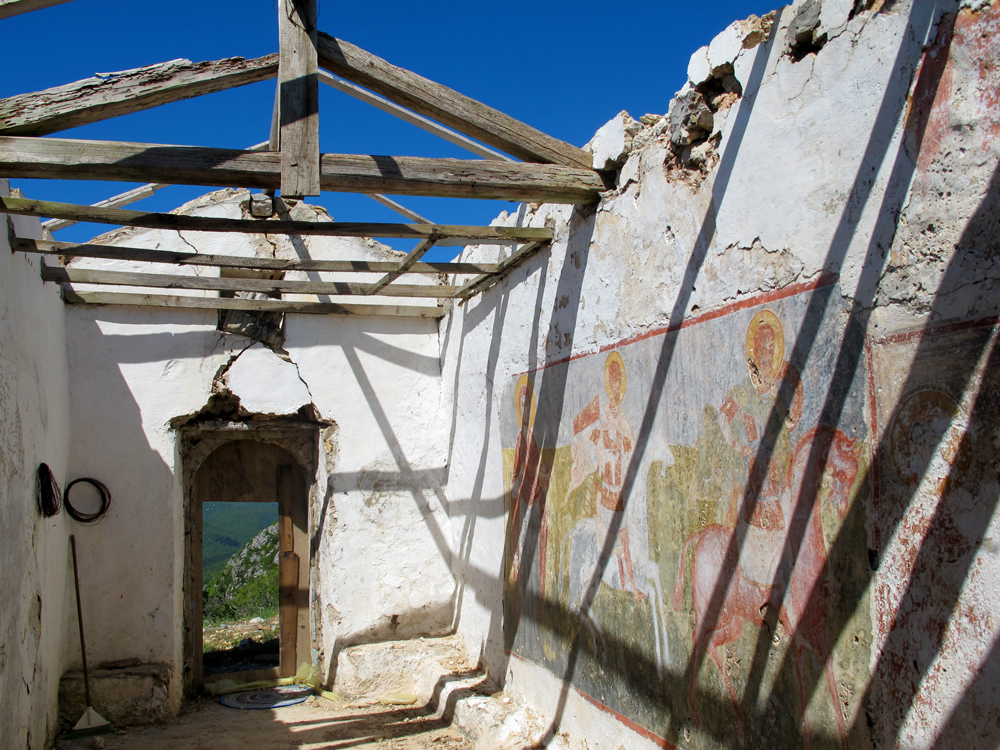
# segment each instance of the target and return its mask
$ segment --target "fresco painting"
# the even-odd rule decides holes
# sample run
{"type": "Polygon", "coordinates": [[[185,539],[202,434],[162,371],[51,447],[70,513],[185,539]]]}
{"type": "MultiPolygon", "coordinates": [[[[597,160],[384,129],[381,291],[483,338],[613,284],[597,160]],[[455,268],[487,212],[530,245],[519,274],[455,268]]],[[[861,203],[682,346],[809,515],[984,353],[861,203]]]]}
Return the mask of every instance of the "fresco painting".
{"type": "Polygon", "coordinates": [[[663,745],[697,748],[717,746],[720,738],[738,736],[748,746],[795,742],[804,747],[849,747],[847,727],[861,699],[848,686],[866,684],[871,636],[866,590],[868,440],[864,430],[864,377],[849,394],[838,425],[820,424],[819,418],[843,329],[843,313],[810,314],[810,295],[831,291],[803,285],[607,349],[513,377],[504,397],[501,416],[508,505],[505,594],[505,635],[509,652],[551,670],[588,697],[663,745]],[[812,356],[802,366],[789,360],[794,341],[802,331],[817,337],[812,356]],[[847,554],[827,555],[835,538],[847,554]]]}
{"type": "Polygon", "coordinates": [[[1000,526],[1000,481],[995,466],[1000,441],[1000,369],[996,362],[996,319],[941,326],[889,336],[872,345],[872,422],[883,436],[877,469],[873,507],[872,546],[879,559],[873,588],[873,629],[881,660],[873,678],[872,693],[877,704],[886,707],[879,728],[884,740],[898,737],[901,745],[916,742],[928,726],[938,726],[942,716],[953,716],[944,746],[982,746],[981,727],[995,723],[1000,677],[995,670],[983,669],[969,687],[961,682],[971,665],[986,663],[1000,633],[994,582],[1000,574],[1000,562],[991,541],[1000,526]]]}

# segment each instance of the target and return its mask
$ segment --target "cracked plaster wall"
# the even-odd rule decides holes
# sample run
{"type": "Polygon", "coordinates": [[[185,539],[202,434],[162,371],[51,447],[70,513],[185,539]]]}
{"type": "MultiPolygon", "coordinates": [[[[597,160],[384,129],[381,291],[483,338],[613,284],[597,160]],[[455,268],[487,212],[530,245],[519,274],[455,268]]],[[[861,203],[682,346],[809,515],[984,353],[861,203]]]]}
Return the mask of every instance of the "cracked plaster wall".
{"type": "MultiPolygon", "coordinates": [[[[36,505],[36,467],[46,462],[62,487],[67,481],[69,415],[67,369],[62,307],[57,291],[43,288],[38,274],[39,258],[11,253],[8,243],[8,219],[21,237],[41,237],[38,219],[4,216],[0,225],[0,571],[0,720],[5,744],[32,749],[46,747],[58,729],[57,703],[59,668],[63,661],[63,630],[73,608],[71,576],[68,566],[68,535],[74,525],[64,512],[45,520],[36,505]]],[[[9,195],[7,180],[0,180],[0,195],[9,195]]]]}
{"type": "MultiPolygon", "coordinates": [[[[859,747],[991,745],[1000,739],[994,711],[1000,692],[996,652],[1000,612],[988,592],[1000,585],[996,548],[998,487],[988,468],[994,443],[992,332],[1000,302],[996,281],[1000,81],[996,66],[1000,12],[995,3],[921,2],[872,3],[799,1],[771,16],[734,24],[692,57],[688,82],[663,115],[617,116],[591,142],[596,167],[614,172],[617,185],[592,209],[528,204],[497,223],[536,226],[555,220],[556,241],[487,293],[454,310],[445,321],[442,343],[444,389],[452,391],[448,495],[452,512],[452,546],[459,575],[459,634],[496,677],[551,719],[549,745],[595,748],[704,747],[743,741],[774,743],[765,713],[738,720],[712,659],[701,665],[700,686],[717,679],[715,729],[692,722],[683,657],[691,642],[676,646],[668,692],[686,699],[664,699],[666,739],[600,708],[601,700],[567,687],[560,673],[510,655],[503,614],[509,466],[501,431],[513,378],[534,372],[534,391],[558,406],[575,398],[555,363],[603,351],[684,322],[708,321],[810,284],[833,292],[816,310],[836,336],[815,340],[807,328],[786,332],[785,355],[818,358],[837,352],[817,393],[828,408],[845,394],[864,407],[838,428],[869,436],[860,469],[873,462],[874,478],[854,489],[866,516],[852,533],[865,588],[846,615],[868,635],[855,642],[853,664],[868,665],[861,679],[840,681],[843,730],[818,706],[830,698],[820,676],[808,718],[780,739],[789,746],[813,743],[859,747]],[[900,469],[899,427],[929,390],[955,414],[953,424],[916,463],[927,476],[922,484],[900,469]]],[[[699,390],[722,369],[720,349],[694,355],[696,368],[684,387],[699,390]]],[[[662,358],[629,371],[629,384],[649,389],[662,358]]],[[[495,261],[503,248],[468,248],[462,260],[495,261]]],[[[534,432],[543,449],[559,427],[538,418],[534,432]]],[[[669,394],[645,391],[653,403],[674,403],[669,394]]],[[[781,710],[801,711],[794,693],[781,710]]],[[[675,614],[666,604],[665,620],[695,615],[675,614]]]]}
{"type": "MultiPolygon", "coordinates": [[[[436,488],[444,475],[444,429],[439,421],[440,384],[436,320],[287,315],[282,347],[273,349],[242,336],[218,333],[214,311],[66,307],[73,425],[70,473],[98,477],[110,487],[115,503],[107,518],[78,535],[81,553],[89,562],[81,580],[96,612],[89,626],[102,635],[88,644],[92,664],[131,658],[173,666],[170,700],[175,709],[180,698],[184,504],[177,425],[212,403],[239,401],[240,413],[259,419],[298,419],[303,409],[322,422],[321,459],[310,501],[310,534],[315,535],[313,606],[316,657],[327,675],[343,645],[446,632],[451,625],[454,584],[441,531],[447,520],[436,488]]],[[[370,241],[312,237],[266,241],[262,237],[120,229],[97,242],[208,253],[292,258],[385,260],[394,252],[370,241]]],[[[219,191],[180,209],[202,215],[238,217],[246,210],[247,191],[219,191]]],[[[137,270],[128,263],[78,260],[76,266],[137,270]]],[[[299,204],[291,215],[329,220],[321,210],[299,204]]],[[[80,659],[69,629],[65,635],[71,667],[80,659]]],[[[218,269],[183,267],[177,273],[218,273],[218,269]]],[[[344,275],[322,274],[324,280],[342,280],[344,275]]]]}

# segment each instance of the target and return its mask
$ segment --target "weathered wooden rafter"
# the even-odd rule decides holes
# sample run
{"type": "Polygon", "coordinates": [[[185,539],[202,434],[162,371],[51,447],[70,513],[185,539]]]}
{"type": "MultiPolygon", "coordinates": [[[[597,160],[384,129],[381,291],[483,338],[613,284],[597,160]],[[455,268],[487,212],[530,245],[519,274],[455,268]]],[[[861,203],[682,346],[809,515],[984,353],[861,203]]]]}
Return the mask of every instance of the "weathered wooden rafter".
{"type": "MultiPolygon", "coordinates": [[[[164,264],[280,271],[321,271],[347,273],[387,273],[398,269],[399,261],[327,260],[292,260],[168,251],[123,246],[49,241],[17,238],[13,241],[12,250],[22,252],[67,258],[78,257],[164,264]]],[[[447,274],[486,274],[494,272],[498,268],[498,264],[457,262],[419,262],[407,269],[406,274],[442,273],[447,274]]]]}
{"type": "Polygon", "coordinates": [[[214,277],[172,274],[159,274],[113,271],[83,268],[68,268],[43,265],[41,269],[42,280],[63,283],[147,287],[201,291],[248,292],[267,294],[352,295],[383,295],[393,297],[445,298],[454,297],[458,287],[434,284],[403,285],[399,284],[377,289],[371,284],[353,282],[214,277]]]}
{"type": "MultiPolygon", "coordinates": [[[[137,188],[116,195],[91,205],[98,207],[116,208],[128,205],[151,196],[168,185],[160,183],[148,183],[137,188]]],[[[368,197],[413,221],[426,224],[432,224],[430,220],[383,195],[377,194],[368,194],[368,197]]],[[[51,233],[79,223],[75,220],[59,219],[52,219],[42,223],[42,228],[51,233]]],[[[274,150],[269,148],[270,142],[263,142],[246,149],[247,151],[274,150]]]]}
{"type": "Polygon", "coordinates": [[[367,305],[361,304],[343,304],[327,302],[307,302],[284,300],[269,300],[234,298],[213,298],[189,296],[155,295],[106,292],[79,292],[63,285],[63,298],[66,303],[101,306],[110,305],[215,310],[225,309],[234,310],[312,314],[328,314],[399,317],[442,318],[444,313],[443,308],[436,306],[405,306],[386,304],[367,305]]]}
{"type": "Polygon", "coordinates": [[[450,142],[483,158],[497,160],[513,161],[511,157],[489,148],[462,134],[450,129],[427,117],[422,116],[373,93],[362,87],[334,76],[327,71],[320,70],[319,81],[323,83],[450,142]]]}
{"type": "Polygon", "coordinates": [[[145,212],[126,209],[105,208],[0,196],[0,213],[66,218],[97,223],[181,231],[232,232],[255,234],[321,236],[400,238],[441,241],[461,241],[461,245],[495,242],[546,240],[553,238],[553,231],[548,228],[489,226],[463,226],[419,224],[324,222],[281,220],[237,219],[180,214],[145,212]]]}
{"type": "MultiPolygon", "coordinates": [[[[151,144],[0,136],[0,173],[8,177],[103,180],[259,188],[275,188],[280,186],[280,154],[247,152],[238,150],[151,144]]],[[[331,191],[585,204],[596,201],[604,185],[595,171],[552,164],[360,155],[323,154],[321,158],[321,189],[331,191]]]]}
{"type": "Polygon", "coordinates": [[[318,37],[319,64],[334,74],[364,87],[418,113],[432,118],[464,134],[526,161],[552,163],[591,169],[592,158],[581,149],[547,135],[503,113],[453,90],[388,62],[348,42],[320,33],[318,37]]]}
{"type": "Polygon", "coordinates": [[[431,220],[426,218],[391,199],[383,195],[376,193],[368,193],[368,197],[413,221],[426,224],[432,224],[431,220]]]}
{"type": "MultiPolygon", "coordinates": [[[[128,205],[151,196],[169,185],[158,183],[149,183],[90,205],[100,208],[117,208],[128,205]]],[[[51,233],[68,227],[77,224],[76,220],[60,219],[52,219],[42,223],[42,229],[51,233]]],[[[245,150],[256,151],[267,148],[269,142],[262,142],[245,150]]]]}
{"type": "Polygon", "coordinates": [[[278,79],[281,167],[281,193],[286,197],[318,196],[320,192],[320,177],[318,68],[316,45],[316,0],[278,0],[280,59],[278,79]]]}
{"type": "MultiPolygon", "coordinates": [[[[382,194],[435,196],[579,204],[594,202],[604,186],[587,153],[448,88],[394,65],[353,45],[316,32],[316,0],[279,0],[280,54],[249,60],[238,58],[201,63],[179,60],[95,77],[48,90],[0,100],[0,173],[6,177],[151,181],[146,185],[90,207],[0,197],[0,212],[52,217],[55,229],[79,221],[164,229],[295,235],[417,238],[421,242],[400,261],[326,261],[247,258],[15,239],[13,250],[65,257],[117,258],[145,262],[271,270],[328,270],[385,274],[373,283],[191,276],[43,266],[43,279],[61,283],[66,302],[232,310],[441,317],[444,308],[302,302],[285,300],[77,292],[73,283],[262,294],[373,295],[467,299],[499,282],[509,271],[552,240],[552,230],[538,228],[434,226],[382,194]],[[277,76],[278,82],[269,152],[259,153],[214,148],[42,138],[38,136],[277,76]],[[364,193],[421,224],[395,224],[246,220],[128,211],[117,208],[171,184],[258,188],[292,197],[318,195],[321,190],[364,193]],[[319,153],[318,84],[319,79],[473,151],[488,161],[319,153]],[[420,258],[434,245],[517,243],[526,243],[499,264],[421,263],[420,258]],[[432,272],[480,274],[463,286],[392,284],[403,274],[432,272]],[[517,164],[488,145],[530,162],[517,164]],[[346,81],[319,70],[320,64],[346,81]]],[[[1,19],[68,0],[0,0],[1,19]]]]}
{"type": "MultiPolygon", "coordinates": [[[[149,183],[98,202],[91,206],[99,208],[119,208],[152,196],[159,190],[168,186],[165,184],[149,183]]],[[[42,222],[42,228],[50,233],[78,224],[78,220],[62,219],[52,219],[42,222]]]]}
{"type": "Polygon", "coordinates": [[[527,244],[518,249],[508,258],[499,264],[495,270],[484,274],[472,280],[457,290],[455,296],[466,299],[486,290],[500,281],[509,272],[549,242],[545,241],[535,241],[527,244]]]}
{"type": "Polygon", "coordinates": [[[22,14],[42,9],[69,2],[71,0],[0,0],[0,20],[22,14]]]}
{"type": "Polygon", "coordinates": [[[392,270],[370,287],[370,293],[377,293],[385,288],[420,260],[423,255],[432,248],[435,243],[433,239],[428,239],[421,242],[409,252],[406,256],[400,263],[397,269],[392,270]]]}
{"type": "Polygon", "coordinates": [[[138,111],[275,77],[278,70],[278,55],[271,55],[249,60],[239,57],[216,61],[193,63],[187,60],[176,60],[90,78],[42,91],[19,95],[0,100],[0,133],[7,135],[44,135],[138,111]]]}

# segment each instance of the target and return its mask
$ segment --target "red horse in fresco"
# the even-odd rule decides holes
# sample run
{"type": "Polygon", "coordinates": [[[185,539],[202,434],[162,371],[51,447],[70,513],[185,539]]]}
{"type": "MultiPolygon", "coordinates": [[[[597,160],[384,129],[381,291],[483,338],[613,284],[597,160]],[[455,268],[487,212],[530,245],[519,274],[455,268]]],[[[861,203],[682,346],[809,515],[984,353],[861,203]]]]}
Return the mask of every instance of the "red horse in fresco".
{"type": "MultiPolygon", "coordinates": [[[[691,569],[692,591],[695,614],[695,638],[692,660],[697,665],[706,651],[716,663],[728,688],[736,713],[741,739],[743,734],[738,697],[717,649],[738,639],[745,623],[760,627],[764,625],[764,614],[769,606],[778,607],[778,619],[790,634],[803,714],[803,731],[806,748],[812,747],[805,711],[808,699],[806,679],[806,653],[809,649],[823,665],[843,747],[847,746],[846,732],[825,630],[830,580],[820,510],[820,488],[825,473],[832,481],[829,500],[840,517],[846,509],[849,492],[857,476],[857,443],[833,427],[822,425],[808,431],[796,445],[778,501],[784,517],[783,529],[772,531],[776,551],[783,550],[789,529],[804,530],[801,545],[793,565],[783,577],[788,588],[782,590],[748,579],[741,562],[734,570],[724,570],[725,560],[735,528],[713,524],[690,536],[684,543],[673,599],[674,611],[681,609],[684,589],[684,566],[689,546],[695,545],[691,569]],[[729,580],[723,604],[715,624],[706,623],[706,614],[720,574],[729,580]],[[808,460],[815,446],[817,455],[828,456],[824,470],[808,460]],[[797,512],[795,506],[802,495],[812,501],[797,512]]],[[[695,700],[696,672],[691,677],[689,704],[695,726],[700,725],[695,700]]]]}

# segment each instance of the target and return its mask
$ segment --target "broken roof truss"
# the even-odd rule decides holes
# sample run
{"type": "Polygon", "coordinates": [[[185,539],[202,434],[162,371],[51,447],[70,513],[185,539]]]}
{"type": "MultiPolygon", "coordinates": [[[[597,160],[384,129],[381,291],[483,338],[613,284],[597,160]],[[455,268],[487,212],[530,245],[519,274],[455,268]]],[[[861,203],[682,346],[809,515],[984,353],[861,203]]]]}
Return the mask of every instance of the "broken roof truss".
{"type": "MultiPolygon", "coordinates": [[[[441,316],[444,309],[430,306],[360,305],[282,300],[281,293],[466,299],[492,286],[516,265],[552,240],[551,228],[449,226],[432,223],[385,196],[391,194],[583,204],[595,201],[604,184],[586,152],[549,136],[490,107],[315,29],[316,0],[279,0],[280,53],[249,60],[238,58],[199,63],[176,60],[0,100],[0,175],[17,178],[91,179],[150,183],[91,206],[9,198],[0,200],[0,212],[46,217],[46,241],[14,239],[13,250],[62,257],[112,258],[147,263],[267,270],[278,276],[296,270],[381,273],[374,283],[202,277],[157,273],[131,273],[43,266],[43,278],[63,285],[66,302],[347,314],[441,316]],[[242,150],[120,142],[41,138],[66,129],[270,78],[278,78],[270,141],[242,150]],[[419,243],[399,262],[282,260],[170,252],[51,240],[52,232],[80,221],[139,227],[223,232],[419,239],[419,243]],[[389,224],[212,218],[119,209],[170,184],[255,188],[297,199],[327,191],[363,192],[416,223],[389,224]],[[473,152],[479,159],[447,159],[319,153],[318,85],[321,81],[473,152]],[[425,263],[420,259],[432,246],[505,243],[516,247],[508,258],[497,264],[425,263]],[[266,293],[277,299],[218,298],[74,291],[73,284],[266,293]],[[397,280],[414,272],[472,276],[460,285],[406,285],[397,280]]],[[[0,0],[0,19],[67,0],[0,0]]]]}

